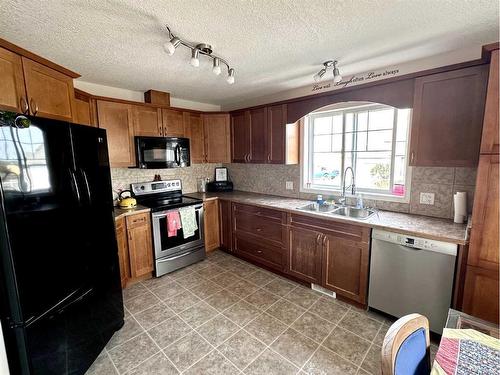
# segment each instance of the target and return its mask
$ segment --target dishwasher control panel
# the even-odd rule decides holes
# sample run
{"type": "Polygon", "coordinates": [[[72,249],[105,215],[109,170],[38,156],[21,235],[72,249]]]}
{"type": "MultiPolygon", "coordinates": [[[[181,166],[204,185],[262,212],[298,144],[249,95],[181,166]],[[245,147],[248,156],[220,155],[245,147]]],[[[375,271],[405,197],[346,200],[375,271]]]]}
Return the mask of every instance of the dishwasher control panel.
{"type": "Polygon", "coordinates": [[[404,234],[397,233],[374,229],[372,234],[372,238],[412,248],[438,252],[451,255],[456,256],[457,252],[457,246],[458,245],[446,242],[427,239],[418,237],[408,236],[404,234]]]}

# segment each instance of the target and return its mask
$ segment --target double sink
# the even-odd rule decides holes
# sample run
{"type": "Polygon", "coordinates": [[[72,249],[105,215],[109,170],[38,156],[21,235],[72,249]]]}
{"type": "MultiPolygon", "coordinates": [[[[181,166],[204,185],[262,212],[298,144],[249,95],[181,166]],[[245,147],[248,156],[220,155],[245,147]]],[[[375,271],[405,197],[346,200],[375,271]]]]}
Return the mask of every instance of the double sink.
{"type": "Polygon", "coordinates": [[[374,215],[376,211],[372,209],[366,208],[358,208],[351,206],[340,206],[332,204],[326,203],[321,204],[315,203],[311,203],[304,206],[299,207],[296,209],[303,211],[335,215],[353,218],[358,219],[365,220],[374,215]]]}

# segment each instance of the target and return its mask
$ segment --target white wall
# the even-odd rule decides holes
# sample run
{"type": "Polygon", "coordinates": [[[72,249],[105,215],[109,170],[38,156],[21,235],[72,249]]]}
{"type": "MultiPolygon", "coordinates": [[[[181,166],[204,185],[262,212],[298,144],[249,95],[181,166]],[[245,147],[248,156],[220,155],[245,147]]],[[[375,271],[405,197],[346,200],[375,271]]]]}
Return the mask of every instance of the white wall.
{"type": "Polygon", "coordinates": [[[4,341],[2,331],[1,324],[0,326],[0,375],[8,375],[9,373],[8,365],[7,360],[5,349],[4,341]]]}
{"type": "MultiPolygon", "coordinates": [[[[78,80],[74,80],[74,87],[94,95],[109,97],[140,102],[144,102],[144,92],[136,91],[126,89],[108,86],[78,80]]],[[[177,98],[170,96],[170,105],[174,107],[205,111],[220,111],[222,106],[206,103],[198,102],[177,98]]]]}

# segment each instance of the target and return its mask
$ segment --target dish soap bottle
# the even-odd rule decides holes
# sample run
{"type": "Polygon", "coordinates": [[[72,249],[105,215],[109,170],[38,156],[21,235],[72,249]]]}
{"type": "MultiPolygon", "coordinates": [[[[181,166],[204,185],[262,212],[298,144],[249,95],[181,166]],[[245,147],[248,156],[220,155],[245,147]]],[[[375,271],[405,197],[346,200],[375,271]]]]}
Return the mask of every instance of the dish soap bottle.
{"type": "Polygon", "coordinates": [[[358,193],[356,199],[356,208],[359,209],[363,209],[363,198],[361,193],[358,193]]]}
{"type": "Polygon", "coordinates": [[[322,195],[317,195],[317,199],[316,202],[318,205],[322,205],[324,201],[323,202],[323,198],[322,195]]]}

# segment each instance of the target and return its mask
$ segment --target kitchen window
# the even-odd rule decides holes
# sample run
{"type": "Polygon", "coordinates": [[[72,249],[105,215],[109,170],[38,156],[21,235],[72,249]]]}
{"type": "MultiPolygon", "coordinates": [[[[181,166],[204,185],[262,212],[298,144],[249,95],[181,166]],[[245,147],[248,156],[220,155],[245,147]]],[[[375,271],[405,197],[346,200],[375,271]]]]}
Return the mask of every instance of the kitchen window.
{"type": "MultiPolygon", "coordinates": [[[[304,143],[302,181],[302,191],[316,193],[337,194],[341,192],[345,169],[351,166],[355,173],[356,191],[374,198],[401,201],[407,201],[409,187],[408,183],[407,156],[409,126],[411,114],[411,109],[401,109],[379,104],[366,104],[335,109],[314,112],[306,117],[304,129],[304,143]]],[[[345,185],[350,185],[350,174],[345,185]]]]}

